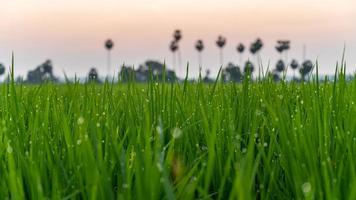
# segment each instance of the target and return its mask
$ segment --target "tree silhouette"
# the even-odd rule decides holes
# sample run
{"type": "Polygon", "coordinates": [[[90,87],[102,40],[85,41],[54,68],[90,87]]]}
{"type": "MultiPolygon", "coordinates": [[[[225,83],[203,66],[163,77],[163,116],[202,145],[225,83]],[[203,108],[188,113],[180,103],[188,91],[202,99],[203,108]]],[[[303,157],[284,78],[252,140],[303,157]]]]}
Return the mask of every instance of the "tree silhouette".
{"type": "Polygon", "coordinates": [[[95,68],[91,68],[89,72],[88,77],[89,82],[95,82],[99,83],[100,81],[99,79],[97,70],[95,68]]]}
{"type": "Polygon", "coordinates": [[[285,52],[285,63],[288,63],[288,51],[290,48],[290,41],[288,40],[278,40],[277,43],[276,47],[275,47],[278,53],[279,52],[282,56],[283,52],[285,52]]]}
{"type": "Polygon", "coordinates": [[[254,72],[254,66],[252,62],[248,61],[245,63],[244,70],[244,75],[251,74],[254,72]]]}
{"type": "Polygon", "coordinates": [[[218,35],[218,38],[216,42],[216,45],[219,47],[220,51],[220,65],[223,66],[223,47],[225,46],[226,42],[226,38],[220,35],[219,37],[218,35]]]}
{"type": "Polygon", "coordinates": [[[223,70],[223,81],[229,82],[228,81],[236,82],[240,82],[241,80],[242,74],[240,68],[232,63],[228,63],[227,67],[223,70]]]}
{"type": "Polygon", "coordinates": [[[111,67],[111,51],[114,45],[113,41],[111,39],[107,39],[109,40],[106,40],[105,44],[105,48],[108,50],[108,54],[107,63],[108,76],[110,75],[111,67]]]}
{"type": "Polygon", "coordinates": [[[295,71],[299,66],[299,64],[297,60],[293,59],[290,65],[293,70],[293,79],[297,78],[295,76],[295,71]]]}
{"type": "Polygon", "coordinates": [[[173,36],[176,42],[179,42],[181,40],[182,36],[181,30],[178,29],[174,31],[173,36]]]}
{"type": "Polygon", "coordinates": [[[241,43],[239,43],[237,47],[236,48],[236,49],[239,54],[239,62],[241,66],[242,63],[242,55],[245,49],[245,46],[241,43]]]}
{"type": "Polygon", "coordinates": [[[302,80],[304,81],[307,74],[308,75],[310,73],[313,68],[314,65],[313,64],[310,60],[305,60],[307,61],[304,61],[300,69],[299,70],[299,71],[301,75],[302,80]]]}
{"type": "Polygon", "coordinates": [[[284,71],[286,67],[284,62],[282,61],[284,60],[279,60],[276,65],[276,68],[277,72],[281,73],[282,72],[284,71]]]}
{"type": "Polygon", "coordinates": [[[1,62],[0,64],[0,76],[2,76],[5,72],[5,67],[1,62]]]}
{"type": "Polygon", "coordinates": [[[176,58],[175,54],[176,55],[175,53],[178,49],[178,45],[176,41],[174,39],[170,44],[169,48],[170,48],[171,53],[172,51],[172,57],[173,67],[176,68],[176,58]]]}
{"type": "Polygon", "coordinates": [[[181,30],[178,29],[174,31],[173,36],[174,40],[177,45],[177,49],[178,63],[179,70],[181,70],[181,53],[179,48],[178,43],[182,38],[182,34],[181,30]]]}
{"type": "Polygon", "coordinates": [[[202,61],[201,52],[203,51],[204,47],[203,41],[202,40],[198,40],[195,45],[195,47],[198,52],[198,59],[199,67],[201,70],[202,66],[202,61]]]}
{"type": "Polygon", "coordinates": [[[41,83],[44,81],[49,81],[56,82],[57,80],[57,79],[53,74],[53,66],[51,60],[47,60],[42,64],[38,66],[38,67],[33,70],[29,71],[27,75],[27,82],[32,83],[41,83]]]}
{"type": "Polygon", "coordinates": [[[263,43],[261,39],[259,38],[257,38],[256,41],[251,44],[250,48],[250,52],[254,55],[256,56],[257,64],[260,65],[261,57],[260,59],[259,53],[263,46],[263,43]]]}

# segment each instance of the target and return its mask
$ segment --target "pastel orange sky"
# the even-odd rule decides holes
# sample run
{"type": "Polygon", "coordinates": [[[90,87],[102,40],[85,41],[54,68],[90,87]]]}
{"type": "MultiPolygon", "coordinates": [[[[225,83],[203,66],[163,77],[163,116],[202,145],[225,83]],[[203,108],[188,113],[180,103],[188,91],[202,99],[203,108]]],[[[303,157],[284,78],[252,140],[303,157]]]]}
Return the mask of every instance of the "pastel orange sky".
{"type": "MultiPolygon", "coordinates": [[[[224,50],[225,56],[225,64],[229,61],[238,62],[238,57],[235,47],[240,41],[248,45],[259,36],[266,43],[261,53],[263,61],[267,66],[269,60],[273,66],[279,56],[274,49],[275,41],[279,39],[290,39],[292,43],[289,57],[301,58],[303,43],[307,48],[307,57],[314,60],[318,59],[321,65],[319,70],[330,75],[334,70],[336,61],[340,60],[345,43],[349,72],[355,72],[356,66],[356,42],[356,0],[250,0],[246,1],[228,0],[213,1],[205,0],[129,0],[0,0],[1,25],[0,38],[0,62],[9,65],[11,52],[15,51],[16,61],[16,74],[25,75],[27,71],[42,63],[45,59],[50,58],[54,63],[55,73],[61,77],[63,69],[69,75],[79,74],[84,77],[91,67],[97,67],[102,74],[106,74],[106,52],[102,45],[106,38],[113,38],[115,45],[112,54],[112,62],[118,72],[118,66],[124,63],[137,66],[149,57],[160,61],[166,60],[168,65],[172,65],[172,56],[168,49],[168,45],[171,40],[172,33],[177,27],[183,31],[183,38],[180,45],[183,62],[190,62],[193,75],[197,72],[197,55],[193,45],[197,39],[203,39],[206,47],[203,53],[203,66],[215,72],[219,69],[218,49],[215,45],[215,41],[218,35],[224,35],[227,39],[227,44],[224,50]]],[[[247,52],[245,58],[251,57],[247,52]]]]}

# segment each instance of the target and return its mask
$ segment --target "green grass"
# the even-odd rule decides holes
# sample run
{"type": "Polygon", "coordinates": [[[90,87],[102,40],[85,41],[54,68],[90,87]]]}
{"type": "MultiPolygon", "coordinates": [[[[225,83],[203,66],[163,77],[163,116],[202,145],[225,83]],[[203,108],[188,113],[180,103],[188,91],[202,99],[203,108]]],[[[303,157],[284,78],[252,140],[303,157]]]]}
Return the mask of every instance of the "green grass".
{"type": "Polygon", "coordinates": [[[269,79],[253,82],[247,79],[241,84],[224,84],[184,83],[180,84],[158,83],[139,84],[135,83],[119,84],[106,83],[102,85],[73,83],[61,85],[45,84],[37,86],[9,84],[1,84],[0,93],[0,199],[209,199],[356,199],[356,81],[347,82],[342,69],[335,81],[318,81],[314,76],[309,83],[275,83],[269,79]]]}

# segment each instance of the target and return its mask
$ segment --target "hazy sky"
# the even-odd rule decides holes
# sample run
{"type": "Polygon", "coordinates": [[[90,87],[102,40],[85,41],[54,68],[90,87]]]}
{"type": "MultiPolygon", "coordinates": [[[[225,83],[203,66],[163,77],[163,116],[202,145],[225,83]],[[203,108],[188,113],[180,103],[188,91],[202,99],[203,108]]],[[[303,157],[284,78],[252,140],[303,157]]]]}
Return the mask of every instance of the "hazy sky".
{"type": "MultiPolygon", "coordinates": [[[[49,58],[53,61],[56,75],[61,76],[63,71],[72,76],[76,73],[80,76],[85,76],[91,67],[96,67],[102,75],[106,73],[106,52],[103,45],[106,38],[113,38],[115,46],[112,52],[112,63],[117,71],[124,62],[128,64],[137,66],[149,57],[161,61],[165,60],[168,65],[172,65],[172,56],[168,48],[169,43],[172,39],[172,33],[177,27],[183,31],[183,38],[180,45],[183,63],[189,61],[193,74],[197,72],[197,54],[194,48],[194,44],[197,39],[203,39],[206,48],[203,52],[203,62],[204,68],[209,68],[215,73],[219,67],[218,49],[215,44],[216,37],[221,34],[227,38],[227,44],[224,50],[226,64],[228,60],[238,63],[238,55],[235,49],[238,43],[242,42],[248,45],[258,37],[262,38],[265,44],[261,52],[262,58],[265,65],[270,61],[273,66],[279,57],[274,48],[277,39],[288,39],[292,41],[289,57],[301,59],[303,43],[307,48],[307,57],[314,60],[318,59],[320,63],[320,72],[331,74],[334,70],[336,61],[341,59],[344,44],[346,44],[346,55],[349,73],[356,71],[356,0],[215,0],[75,0],[0,0],[0,26],[0,61],[9,67],[11,52],[14,51],[16,64],[15,73],[24,76],[28,70],[32,69],[49,58]]],[[[252,57],[246,52],[244,58],[252,57]]]]}

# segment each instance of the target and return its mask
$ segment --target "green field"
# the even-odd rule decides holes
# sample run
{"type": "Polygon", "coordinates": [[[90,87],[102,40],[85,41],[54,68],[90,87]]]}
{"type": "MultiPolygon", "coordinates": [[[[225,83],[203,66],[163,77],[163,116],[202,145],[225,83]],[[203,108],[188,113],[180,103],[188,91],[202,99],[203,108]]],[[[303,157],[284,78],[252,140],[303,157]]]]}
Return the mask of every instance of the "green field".
{"type": "Polygon", "coordinates": [[[0,85],[0,199],[185,199],[356,199],[356,80],[346,82],[343,69],[333,81],[318,81],[318,76],[312,76],[307,83],[283,82],[275,83],[271,79],[251,80],[247,78],[240,84],[225,84],[218,82],[211,84],[185,82],[178,84],[150,82],[146,84],[128,83],[83,84],[75,83],[61,84],[23,85],[12,82],[0,85]]]}

